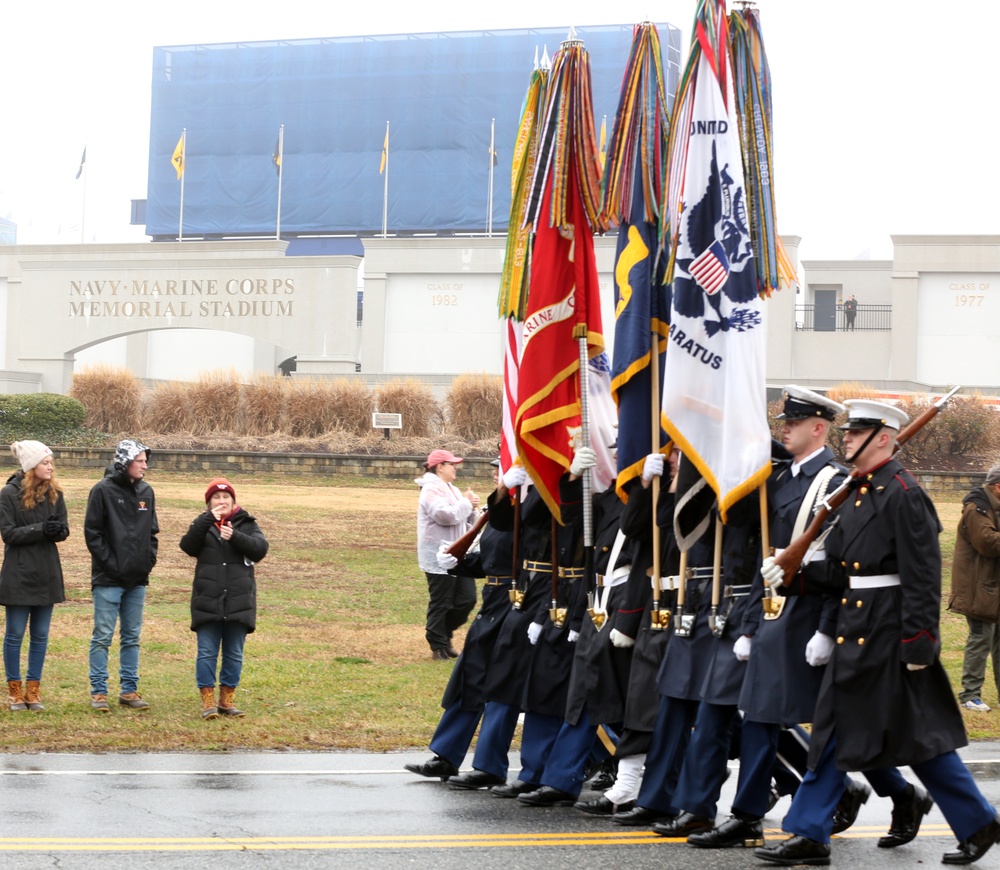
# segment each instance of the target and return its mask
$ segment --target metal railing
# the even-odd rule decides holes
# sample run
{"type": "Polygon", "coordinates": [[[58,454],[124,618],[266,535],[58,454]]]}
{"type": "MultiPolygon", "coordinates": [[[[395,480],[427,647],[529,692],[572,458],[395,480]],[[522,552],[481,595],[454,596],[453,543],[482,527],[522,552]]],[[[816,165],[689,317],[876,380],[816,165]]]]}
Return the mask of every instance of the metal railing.
{"type": "Polygon", "coordinates": [[[819,323],[816,317],[816,306],[812,304],[797,304],[795,317],[797,331],[891,331],[892,305],[858,304],[854,322],[849,324],[843,306],[837,305],[832,317],[827,313],[821,311],[819,323]]]}

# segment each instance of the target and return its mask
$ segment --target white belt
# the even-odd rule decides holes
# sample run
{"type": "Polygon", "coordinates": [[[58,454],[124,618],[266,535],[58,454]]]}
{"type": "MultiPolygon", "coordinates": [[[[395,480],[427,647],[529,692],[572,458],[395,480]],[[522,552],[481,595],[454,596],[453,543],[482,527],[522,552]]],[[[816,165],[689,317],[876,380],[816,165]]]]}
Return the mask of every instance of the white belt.
{"type": "Polygon", "coordinates": [[[631,571],[631,565],[618,566],[610,575],[598,575],[599,584],[606,588],[612,588],[626,581],[631,571]]]}
{"type": "Polygon", "coordinates": [[[900,576],[897,574],[887,574],[885,575],[876,575],[853,577],[849,577],[850,589],[864,589],[900,586],[900,576]]]}
{"type": "MultiPolygon", "coordinates": [[[[678,588],[677,577],[668,575],[659,577],[660,591],[674,591],[678,588]]],[[[650,577],[651,587],[655,590],[656,586],[656,582],[654,578],[650,577]]]]}

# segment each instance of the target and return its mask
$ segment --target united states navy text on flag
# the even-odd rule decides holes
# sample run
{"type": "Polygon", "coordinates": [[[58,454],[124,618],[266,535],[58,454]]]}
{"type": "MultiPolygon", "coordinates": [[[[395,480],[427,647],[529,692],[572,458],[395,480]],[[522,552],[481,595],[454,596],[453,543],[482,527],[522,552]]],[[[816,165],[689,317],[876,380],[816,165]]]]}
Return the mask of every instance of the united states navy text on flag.
{"type": "Polygon", "coordinates": [[[674,238],[672,307],[662,407],[670,434],[715,493],[724,520],[729,507],[764,481],[770,470],[770,440],[766,411],[762,307],[758,292],[744,188],[741,150],[733,109],[731,74],[727,61],[725,2],[704,0],[699,7],[689,68],[682,86],[671,135],[670,165],[682,175],[672,179],[669,205],[674,238]]]}

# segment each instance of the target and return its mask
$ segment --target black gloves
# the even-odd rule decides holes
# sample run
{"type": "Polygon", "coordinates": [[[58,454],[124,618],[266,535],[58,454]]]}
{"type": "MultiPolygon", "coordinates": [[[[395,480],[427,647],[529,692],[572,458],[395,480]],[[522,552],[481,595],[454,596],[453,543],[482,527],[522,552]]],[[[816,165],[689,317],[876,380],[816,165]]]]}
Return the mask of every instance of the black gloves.
{"type": "Polygon", "coordinates": [[[61,521],[57,517],[53,516],[44,521],[42,530],[45,537],[51,540],[54,540],[61,537],[63,532],[63,526],[61,521]]]}

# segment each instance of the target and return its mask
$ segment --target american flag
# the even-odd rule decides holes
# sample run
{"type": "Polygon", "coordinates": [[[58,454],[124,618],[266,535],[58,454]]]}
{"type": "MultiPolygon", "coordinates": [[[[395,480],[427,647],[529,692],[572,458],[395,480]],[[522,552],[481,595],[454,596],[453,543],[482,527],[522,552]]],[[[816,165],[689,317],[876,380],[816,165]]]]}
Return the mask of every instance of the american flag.
{"type": "Polygon", "coordinates": [[[701,287],[710,295],[717,293],[725,284],[729,276],[729,262],[722,243],[716,240],[711,246],[700,254],[690,265],[690,274],[701,287]]]}

